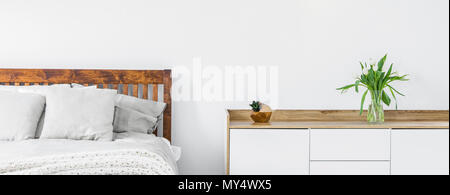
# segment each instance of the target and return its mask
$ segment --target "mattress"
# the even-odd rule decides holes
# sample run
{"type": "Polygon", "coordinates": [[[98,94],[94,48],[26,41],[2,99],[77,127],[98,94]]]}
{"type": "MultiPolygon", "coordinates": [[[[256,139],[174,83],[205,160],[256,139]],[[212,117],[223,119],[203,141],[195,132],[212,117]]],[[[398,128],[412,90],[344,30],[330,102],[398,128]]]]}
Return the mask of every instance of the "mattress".
{"type": "Polygon", "coordinates": [[[115,139],[111,142],[76,140],[41,139],[20,141],[16,142],[0,141],[0,162],[5,161],[12,161],[45,156],[63,155],[75,153],[90,152],[97,152],[118,150],[131,149],[138,149],[153,152],[162,157],[171,167],[178,174],[178,170],[176,162],[179,158],[181,153],[181,149],[171,145],[166,139],[152,135],[128,132],[127,133],[114,134],[115,139]]]}

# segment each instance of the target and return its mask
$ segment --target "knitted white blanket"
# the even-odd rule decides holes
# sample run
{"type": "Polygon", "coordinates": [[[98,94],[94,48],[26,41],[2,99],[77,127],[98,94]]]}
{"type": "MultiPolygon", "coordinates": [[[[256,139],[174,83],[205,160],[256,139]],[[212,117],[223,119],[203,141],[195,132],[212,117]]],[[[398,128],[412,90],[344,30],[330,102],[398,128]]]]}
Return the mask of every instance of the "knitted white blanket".
{"type": "Polygon", "coordinates": [[[95,152],[88,152],[38,157],[12,161],[0,162],[0,175],[174,175],[175,171],[171,167],[162,157],[155,153],[150,151],[135,149],[137,150],[119,150],[95,152]]]}

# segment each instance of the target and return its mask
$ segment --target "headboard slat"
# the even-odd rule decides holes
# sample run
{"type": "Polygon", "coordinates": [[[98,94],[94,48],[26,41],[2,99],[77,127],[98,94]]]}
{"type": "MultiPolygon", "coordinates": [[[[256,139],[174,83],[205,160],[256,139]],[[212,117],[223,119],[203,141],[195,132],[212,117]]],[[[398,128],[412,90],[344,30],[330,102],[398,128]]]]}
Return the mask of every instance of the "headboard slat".
{"type": "Polygon", "coordinates": [[[0,69],[0,82],[7,86],[14,82],[14,85],[18,86],[22,83],[27,86],[31,84],[37,85],[44,84],[42,85],[57,84],[65,84],[78,83],[87,86],[90,84],[102,84],[103,88],[107,88],[110,83],[114,89],[119,89],[119,84],[123,84],[123,94],[128,95],[129,84],[133,86],[132,93],[133,96],[138,97],[139,86],[140,84],[144,85],[142,98],[148,99],[148,85],[150,84],[156,87],[156,93],[153,93],[153,98],[158,96],[157,92],[158,84],[164,85],[164,102],[168,104],[163,117],[163,136],[169,140],[171,140],[171,121],[172,108],[171,89],[172,85],[171,70],[92,70],[70,69],[0,69]]]}
{"type": "Polygon", "coordinates": [[[138,86],[140,85],[134,84],[136,85],[132,85],[132,96],[137,97],[138,97],[138,91],[139,87],[138,86]]]}
{"type": "Polygon", "coordinates": [[[148,91],[149,93],[148,88],[148,84],[143,84],[143,93],[142,91],[143,95],[143,99],[148,99],[148,91]]]}
{"type": "Polygon", "coordinates": [[[128,84],[124,84],[123,87],[123,89],[122,94],[127,95],[129,94],[129,85],[128,84]]]}
{"type": "Polygon", "coordinates": [[[171,115],[172,117],[172,98],[171,94],[172,90],[172,77],[171,70],[164,70],[164,77],[163,75],[164,81],[163,80],[164,90],[164,100],[167,104],[166,110],[164,111],[163,122],[163,135],[171,138],[171,134],[172,120],[171,115]]]}
{"type": "Polygon", "coordinates": [[[153,98],[152,96],[153,101],[158,101],[158,85],[153,85],[153,89],[152,94],[153,98]]]}

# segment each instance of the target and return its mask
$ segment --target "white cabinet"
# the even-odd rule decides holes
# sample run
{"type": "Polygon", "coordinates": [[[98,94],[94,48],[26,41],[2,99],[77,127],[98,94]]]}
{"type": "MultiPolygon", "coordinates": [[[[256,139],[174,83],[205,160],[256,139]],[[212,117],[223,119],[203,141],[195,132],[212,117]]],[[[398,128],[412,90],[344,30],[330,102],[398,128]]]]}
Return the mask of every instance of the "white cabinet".
{"type": "Polygon", "coordinates": [[[390,175],[390,161],[311,161],[311,175],[390,175]]]}
{"type": "Polygon", "coordinates": [[[392,130],[392,174],[397,175],[449,175],[449,130],[436,130],[425,129],[421,130],[392,130]]]}
{"type": "Polygon", "coordinates": [[[359,161],[364,160],[370,161],[377,160],[390,160],[390,129],[313,129],[311,132],[311,160],[355,160],[359,161]]]}
{"type": "Polygon", "coordinates": [[[307,175],[309,174],[309,130],[293,129],[286,130],[278,129],[230,129],[230,175],[307,175]]]}
{"type": "Polygon", "coordinates": [[[403,129],[399,130],[383,129],[262,129],[230,129],[229,156],[229,174],[234,175],[358,175],[449,175],[449,129],[403,129]]]}

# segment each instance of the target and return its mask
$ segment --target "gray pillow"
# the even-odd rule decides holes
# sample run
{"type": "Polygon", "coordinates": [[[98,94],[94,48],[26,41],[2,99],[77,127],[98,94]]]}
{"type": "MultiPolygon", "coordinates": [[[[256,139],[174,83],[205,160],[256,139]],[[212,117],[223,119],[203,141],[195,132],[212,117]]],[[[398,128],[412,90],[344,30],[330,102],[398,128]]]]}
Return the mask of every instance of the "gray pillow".
{"type": "Polygon", "coordinates": [[[129,109],[126,108],[116,107],[115,113],[114,124],[114,132],[119,133],[130,131],[141,133],[144,133],[153,132],[154,128],[158,123],[158,119],[154,117],[129,109]]]}
{"type": "MultiPolygon", "coordinates": [[[[118,94],[115,101],[116,109],[116,114],[120,117],[126,114],[120,112],[124,111],[124,109],[128,109],[126,113],[132,115],[127,118],[130,119],[140,119],[134,122],[129,120],[129,124],[136,123],[143,124],[139,120],[143,120],[142,115],[146,116],[147,124],[152,125],[148,127],[141,126],[137,132],[141,132],[152,133],[158,126],[160,120],[166,108],[167,104],[163,102],[157,102],[149,100],[141,99],[135,97],[119,94],[118,94]],[[152,121],[157,120],[154,122],[152,121]]],[[[114,129],[115,132],[122,132],[125,130],[137,128],[132,126],[128,127],[124,126],[121,126],[121,129],[114,129]]]]}
{"type": "Polygon", "coordinates": [[[114,124],[114,131],[117,132],[132,131],[146,133],[152,133],[157,127],[161,118],[166,107],[166,103],[161,102],[157,102],[149,100],[141,99],[135,97],[119,94],[115,98],[116,114],[114,123],[118,122],[120,124],[114,124]],[[127,121],[126,123],[123,121],[127,121]],[[129,124],[128,126],[125,124],[129,124]]]}
{"type": "Polygon", "coordinates": [[[162,102],[157,102],[149,100],[141,99],[131,96],[124,95],[122,94],[118,94],[115,100],[115,104],[117,107],[128,108],[151,116],[157,118],[162,115],[166,107],[166,103],[162,102]]]}

